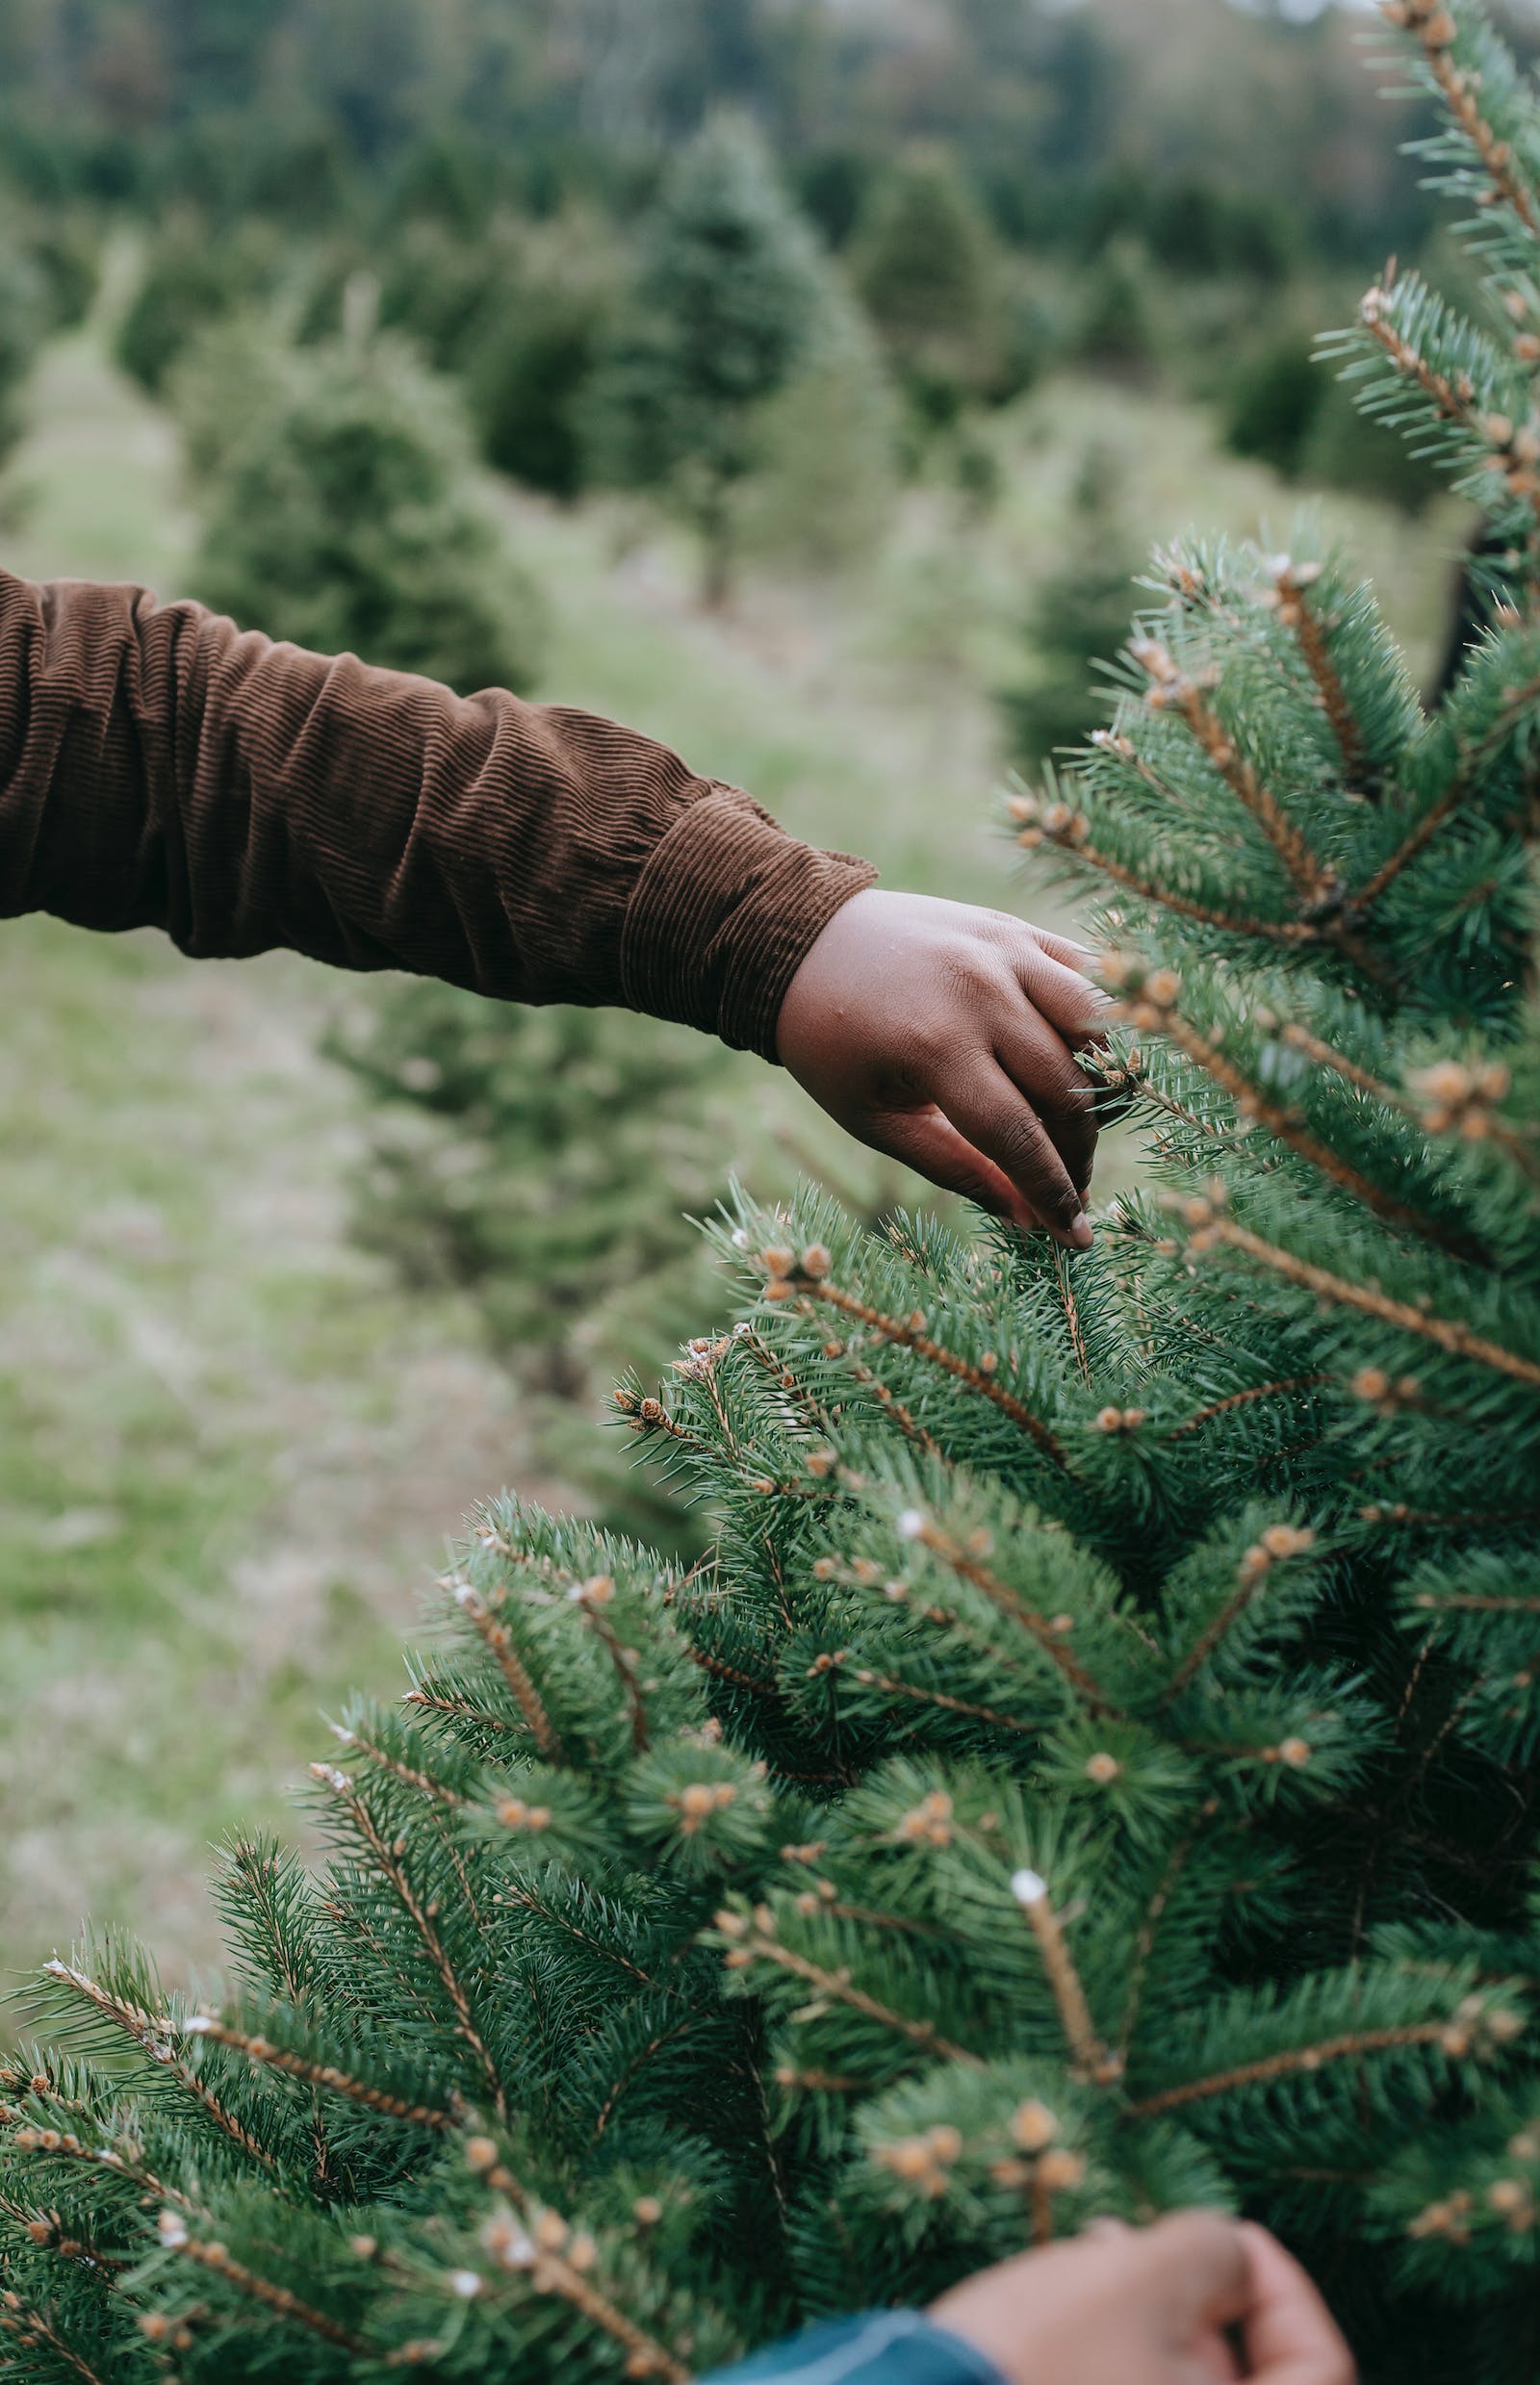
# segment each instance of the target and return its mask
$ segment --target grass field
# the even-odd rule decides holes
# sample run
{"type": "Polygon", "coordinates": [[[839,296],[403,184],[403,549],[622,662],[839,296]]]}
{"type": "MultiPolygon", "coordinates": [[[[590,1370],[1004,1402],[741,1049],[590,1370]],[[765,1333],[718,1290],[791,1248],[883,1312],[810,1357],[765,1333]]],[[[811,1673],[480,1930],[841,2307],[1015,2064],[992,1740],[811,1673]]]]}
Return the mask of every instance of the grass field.
{"type": "MultiPolygon", "coordinates": [[[[474,1317],[449,1300],[410,1298],[347,1243],[347,1180],[363,1130],[353,1085],[317,1057],[318,1039],[347,987],[290,957],[193,967],[151,935],[97,939],[36,918],[0,932],[0,1091],[8,1126],[0,1183],[0,1653],[9,1687],[0,1751],[0,1962],[15,1966],[70,1938],[82,1914],[145,1931],[179,1972],[212,1954],[204,1847],[237,1820],[270,1820],[321,1735],[314,1716],[355,1680],[388,1690],[420,1591],[471,1498],[509,1480],[540,1494],[509,1385],[480,1350],[474,1317]]],[[[877,571],[824,583],[760,578],[722,621],[693,608],[689,555],[661,532],[617,555],[617,517],[487,493],[552,604],[548,691],[625,717],[678,744],[700,768],[749,785],[802,833],[871,853],[890,882],[1001,901],[1008,882],[984,822],[996,752],[988,687],[1015,668],[1014,627],[1030,584],[1058,562],[1069,488],[1091,441],[1124,458],[1132,529],[1142,540],[1187,524],[1284,532],[1289,500],[1265,474],[1218,459],[1199,414],[1121,390],[1060,385],[1039,391],[996,428],[1010,474],[1000,513],[981,529],[937,491],[912,496],[877,571]]],[[[94,325],[48,353],[35,394],[35,432],[5,476],[6,562],[24,574],[142,577],[167,595],[186,587],[194,530],[181,503],[171,431],[109,371],[94,325]]],[[[1348,502],[1332,514],[1423,660],[1437,633],[1448,522],[1405,523],[1348,502]]],[[[742,1100],[783,1103],[797,1132],[818,1141],[801,1097],[745,1061],[742,1100]]]]}

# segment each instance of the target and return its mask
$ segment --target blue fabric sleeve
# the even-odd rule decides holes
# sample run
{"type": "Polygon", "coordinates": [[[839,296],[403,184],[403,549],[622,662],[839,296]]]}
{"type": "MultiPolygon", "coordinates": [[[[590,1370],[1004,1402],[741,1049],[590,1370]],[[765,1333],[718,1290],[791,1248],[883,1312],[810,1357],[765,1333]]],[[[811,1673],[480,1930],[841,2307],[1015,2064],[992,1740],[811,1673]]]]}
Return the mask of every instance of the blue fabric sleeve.
{"type": "Polygon", "coordinates": [[[971,2345],[913,2311],[879,2311],[818,2324],[703,2381],[701,2385],[1007,2385],[994,2364],[971,2345]]]}

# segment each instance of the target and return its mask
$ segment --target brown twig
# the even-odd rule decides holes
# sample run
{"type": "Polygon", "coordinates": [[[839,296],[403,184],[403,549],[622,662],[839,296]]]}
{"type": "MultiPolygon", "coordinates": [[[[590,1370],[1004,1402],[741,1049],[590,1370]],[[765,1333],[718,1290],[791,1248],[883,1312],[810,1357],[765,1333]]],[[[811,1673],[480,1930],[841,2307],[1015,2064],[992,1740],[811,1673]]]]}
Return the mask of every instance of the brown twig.
{"type": "Polygon", "coordinates": [[[918,1323],[887,1315],[833,1284],[827,1277],[810,1277],[799,1272],[790,1277],[789,1287],[800,1295],[819,1300],[855,1319],[886,1342],[911,1349],[991,1403],[1015,1423],[1053,1463],[1067,1471],[1065,1451],[1049,1427],[991,1375],[934,1340],[918,1323]]]}
{"type": "Polygon", "coordinates": [[[171,2052],[168,2040],[174,2033],[174,2024],[166,2016],[150,2013],[118,1998],[78,1969],[55,1957],[42,1966],[48,1975],[67,1985],[118,2026],[163,2069],[169,2072],[228,2140],[272,2174],[279,2168],[276,2160],[222,2104],[206,2081],[171,2052]]]}
{"type": "Polygon", "coordinates": [[[498,1733],[506,1733],[514,1728],[507,1720],[489,1713],[462,1696],[446,1694],[429,1684],[420,1684],[402,1695],[402,1704],[445,1715],[452,1719],[468,1721],[498,1733]]]}
{"type": "MultiPolygon", "coordinates": [[[[1330,651],[1324,628],[1314,611],[1306,593],[1309,580],[1288,560],[1273,573],[1281,623],[1292,629],[1337,744],[1345,777],[1351,782],[1362,775],[1365,757],[1361,731],[1330,651]]],[[[1311,579],[1319,567],[1311,567],[1311,579]]]]}
{"type": "Polygon", "coordinates": [[[455,1599],[492,1655],[543,1757],[551,1762],[561,1762],[564,1750],[533,1681],[513,1644],[509,1626],[493,1615],[486,1602],[472,1584],[462,1582],[455,1587],[455,1599]]]}
{"type": "Polygon", "coordinates": [[[1314,2072],[1327,2063],[1408,2047],[1442,2043],[1448,2036],[1449,2023],[1433,2022],[1340,2036],[1308,2047],[1292,2050],[1159,2091],[1129,2106],[1125,2116],[1142,2119],[1156,2116],[1196,2101],[1302,2072],[1314,2072]]]}
{"type": "Polygon", "coordinates": [[[1450,1231],[1369,1179],[1306,1126],[1296,1114],[1268,1096],[1220,1048],[1172,1008],[1160,1009],[1160,1030],[1239,1104],[1244,1116],[1253,1116],[1328,1179],[1383,1219],[1471,1263],[1489,1264],[1489,1255],[1480,1246],[1450,1231]]]}
{"type": "Polygon", "coordinates": [[[111,2144],[87,2143],[71,2132],[57,2132],[57,2141],[43,2147],[40,2131],[28,2123],[16,2129],[11,2141],[19,2152],[46,2151],[50,2160],[70,2159],[88,2163],[95,2171],[108,2170],[158,2201],[175,2203],[190,2214],[197,2209],[192,2199],[136,2160],[132,2160],[111,2144]]]}
{"type": "Polygon", "coordinates": [[[779,1700],[783,1694],[775,1680],[752,1675],[692,1645],[687,1652],[691,1660],[700,1668],[734,1686],[748,1690],[756,1694],[779,1700]]]}
{"type": "Polygon", "coordinates": [[[1509,1598],[1470,1594],[1454,1594],[1420,1593],[1412,1603],[1420,1608],[1435,1611],[1472,1611],[1516,1613],[1540,1613],[1540,1597],[1509,1598]]]}
{"type": "Polygon", "coordinates": [[[1161,1704],[1167,1704],[1175,1699],[1189,1683],[1214,1650],[1249,1607],[1268,1582],[1268,1572],[1259,1568],[1255,1573],[1245,1575],[1219,1613],[1211,1621],[1192,1646],[1162,1692],[1161,1704]]]}
{"type": "Polygon", "coordinates": [[[1540,234],[1540,222],[1530,194],[1516,171],[1510,144],[1500,141],[1476,103],[1476,80],[1457,66],[1450,52],[1457,28],[1443,0],[1399,0],[1382,12],[1413,34],[1419,41],[1446,104],[1477,152],[1495,190],[1531,234],[1540,234]]]}
{"type": "MultiPolygon", "coordinates": [[[[1292,1022],[1282,1030],[1282,1040],[1372,1097],[1417,1118],[1426,1131],[1463,1133],[1466,1115],[1456,1106],[1446,1126],[1430,1126],[1426,1104],[1378,1079],[1302,1026],[1292,1022]]],[[[1482,1109],[1483,1129],[1532,1182],[1540,1183],[1540,1156],[1521,1134],[1487,1107],[1482,1109]]]]}
{"type": "Polygon", "coordinates": [[[431,1800],[452,1808],[463,1808],[467,1800],[431,1776],[411,1766],[358,1731],[341,1726],[333,1726],[335,1735],[343,1745],[369,1757],[373,1763],[431,1800]]]}
{"type": "Polygon", "coordinates": [[[1029,1922],[1048,1979],[1066,2041],[1084,2075],[1099,2084],[1109,2084],[1122,2075],[1122,2060],[1110,2052],[1094,2027],[1085,1990],[1048,1893],[1047,1884],[1036,1871],[1020,1870],[1012,1878],[1013,1896],[1029,1922]]]}
{"type": "Polygon", "coordinates": [[[886,2007],[856,1986],[845,1971],[830,1971],[757,1929],[730,1950],[745,1962],[763,1960],[807,1982],[831,2002],[838,2002],[940,2058],[981,2067],[979,2056],[942,2037],[931,2021],[911,2018],[886,2007]]]}
{"type": "Polygon", "coordinates": [[[1234,1412],[1261,1399],[1285,1396],[1313,1387],[1332,1379],[1326,1372],[1318,1372],[1299,1376],[1272,1381],[1232,1394],[1199,1410],[1162,1435],[1162,1440],[1167,1443],[1182,1438],[1218,1417],[1234,1412]]]}
{"type": "Polygon", "coordinates": [[[608,2091],[595,2122],[594,2135],[596,2139],[603,2135],[615,2109],[637,2073],[662,2047],[700,2023],[701,2015],[696,2011],[687,2013],[672,2027],[655,2035],[627,2064],[608,2091]]]}
{"type": "Polygon", "coordinates": [[[0,2328],[16,2337],[24,2347],[38,2341],[46,2344],[49,2349],[89,2385],[107,2385],[107,2380],[70,2345],[60,2335],[49,2320],[34,2306],[20,2302],[19,2295],[14,2296],[16,2307],[10,2307],[11,2298],[8,2295],[6,2305],[0,2305],[0,2328]]]}
{"type": "Polygon", "coordinates": [[[453,2125],[453,2115],[434,2107],[410,2103],[329,2064],[320,2064],[272,2042],[259,2034],[252,2034],[209,2015],[195,2015],[182,2025],[187,2032],[242,2054],[260,2066],[274,2069],[307,2085],[340,2094],[377,2113],[409,2124],[443,2130],[453,2125]]]}
{"type": "Polygon", "coordinates": [[[923,1689],[890,1676],[860,1668],[853,1678],[863,1685],[873,1686],[893,1697],[936,1706],[1016,1734],[1033,1735],[1036,1726],[993,1708],[964,1701],[941,1692],[923,1689]]]}
{"type": "Polygon", "coordinates": [[[1056,1245],[1052,1259],[1055,1277],[1065,1318],[1071,1345],[1082,1378],[1089,1390],[1092,1384],[1092,1375],[1089,1352],[1082,1327],[1068,1262],[1063,1250],[1056,1245]]]}
{"type": "Polygon", "coordinates": [[[647,1986],[656,1986],[654,1979],[629,1958],[592,1935],[544,1902],[523,1884],[514,1884],[494,1898],[494,1902],[517,1905],[533,1913],[628,1972],[647,1986]]]}
{"type": "Polygon", "coordinates": [[[1241,1250],[1286,1278],[1321,1297],[1354,1308],[1395,1327],[1432,1342],[1450,1354],[1469,1359],[1533,1387],[1540,1387],[1540,1366],[1473,1331],[1457,1320],[1449,1320],[1391,1298],[1371,1286],[1352,1283],[1271,1244],[1229,1218],[1216,1218],[1188,1246],[1200,1250],[1205,1246],[1204,1237],[1241,1250]]]}
{"type": "Polygon", "coordinates": [[[236,2289],[283,2319],[297,2325],[356,2357],[369,2357],[372,2349],[360,2337],[295,2295],[291,2290],[265,2277],[235,2259],[221,2243],[193,2238],[179,2227],[162,2230],[162,2243],[209,2273],[221,2277],[236,2289]]]}
{"type": "Polygon", "coordinates": [[[1044,829],[1027,829],[1017,841],[1037,843],[1044,836],[1098,872],[1150,903],[1241,937],[1268,940],[1290,946],[1317,944],[1323,940],[1322,928],[1314,922],[1303,920],[1277,922],[1229,914],[1174,892],[1143,877],[1100,851],[1080,834],[1044,829]]]}
{"type": "Polygon", "coordinates": [[[329,1766],[314,1765],[311,1772],[332,1790],[411,1922],[453,2007],[459,2035],[475,2053],[500,2117],[507,2117],[504,2091],[489,2050],[475,2023],[470,2001],[436,1930],[433,1917],[417,1893],[393,1845],[385,1839],[350,1777],[329,1766]]]}
{"type": "Polygon", "coordinates": [[[1118,2046],[1126,2056],[1136,2023],[1147,1967],[1166,1909],[1205,1825],[1219,1810],[1219,1800],[1211,1798],[1203,1805],[1190,1831],[1179,1840],[1171,1852],[1157,1887],[1151,1896],[1133,1956],[1118,2046]]]}
{"type": "Polygon", "coordinates": [[[857,1360],[847,1357],[846,1364],[851,1376],[873,1396],[905,1434],[934,1458],[944,1459],[946,1454],[937,1441],[886,1386],[883,1384],[872,1371],[857,1360]]]}
{"type": "Polygon", "coordinates": [[[1303,902],[1316,906],[1332,893],[1336,882],[1312,852],[1302,833],[1243,755],[1194,681],[1179,673],[1174,679],[1155,678],[1155,685],[1166,688],[1208,759],[1273,846],[1303,902]]]}
{"type": "Polygon", "coordinates": [[[531,2281],[537,2290],[556,2294],[625,2348],[629,2356],[626,2372],[636,2377],[659,2376],[669,2385],[692,2385],[692,2372],[629,2317],[570,2262],[553,2252],[542,2252],[533,2266],[531,2281]]]}
{"type": "Polygon", "coordinates": [[[1065,1644],[1064,1632],[980,1561],[959,1546],[927,1518],[918,1517],[913,1536],[963,1579],[982,1591],[994,1606],[1025,1628],[1082,1700],[1095,1711],[1109,1715],[1116,1709],[1065,1644]]]}

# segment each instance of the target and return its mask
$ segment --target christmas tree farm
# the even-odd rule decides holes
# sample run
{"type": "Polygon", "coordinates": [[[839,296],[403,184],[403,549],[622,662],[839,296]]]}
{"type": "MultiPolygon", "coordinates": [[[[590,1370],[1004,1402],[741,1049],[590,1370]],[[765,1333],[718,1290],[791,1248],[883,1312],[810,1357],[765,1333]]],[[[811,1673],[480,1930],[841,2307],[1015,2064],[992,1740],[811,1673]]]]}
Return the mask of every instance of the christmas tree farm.
{"type": "Polygon", "coordinates": [[[0,2375],[129,2385],[160,2379],[688,2378],[821,2311],[930,2295],[985,2262],[1088,2223],[1207,2201],[1263,2218],[1307,2260],[1351,2333],[1366,2377],[1522,2385],[1540,2368],[1540,1903],[1534,1757],[1540,1738],[1540,1084],[1533,869],[1540,726],[1540,111],[1478,12],[1407,0],[1387,13],[1445,112],[1430,162],[1469,212],[1494,298],[1490,329],[1464,323],[1414,280],[1386,276],[1335,346],[1366,407],[1433,451],[1495,525],[1491,618],[1441,709],[1425,713],[1373,602],[1331,559],[1185,545],[1159,558],[1112,719],[1064,779],[1007,798],[1013,833],[1100,896],[1112,1013],[1101,1073],[1151,1136],[1153,1192],[1108,1215],[1083,1258],[997,1228],[960,1242],[919,1218],[868,1237],[822,1199],[772,1214],[745,1201],[716,1235],[741,1294],[737,1324],[684,1350],[660,1393],[623,1387],[618,1420],[710,1516],[711,1549],[690,1571],[503,1498],[484,1507],[443,1584],[446,1626],[398,1705],[350,1708],[313,1786],[332,1852],[317,1877],[269,1842],[234,1845],[219,1874],[233,1974],[203,1998],[168,1993],[132,1947],[91,1942],[51,1964],[34,1998],[46,2042],[0,2084],[0,2375]]]}

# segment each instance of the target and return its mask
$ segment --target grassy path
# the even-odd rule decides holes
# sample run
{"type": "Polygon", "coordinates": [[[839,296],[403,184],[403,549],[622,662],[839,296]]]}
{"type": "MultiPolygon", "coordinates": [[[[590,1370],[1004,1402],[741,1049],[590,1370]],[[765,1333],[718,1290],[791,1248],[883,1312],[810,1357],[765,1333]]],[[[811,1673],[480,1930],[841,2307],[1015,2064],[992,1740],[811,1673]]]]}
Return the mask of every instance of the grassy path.
{"type": "MultiPolygon", "coordinates": [[[[208,1842],[237,1822],[271,1821],[321,1735],[315,1714],[361,1680],[388,1692],[424,1577],[475,1495],[527,1473],[510,1390],[478,1349],[473,1319],[442,1304],[410,1301],[347,1244],[346,1180],[361,1137],[351,1084],[315,1057],[316,1037],[340,983],[288,957],[192,967],[156,936],[94,937],[36,918],[0,930],[0,1113],[7,1122],[0,1183],[0,1655],[8,1687],[0,1726],[0,1962],[13,1965],[69,1939],[83,1912],[143,1929],[179,1962],[204,1958],[216,1942],[204,1888],[208,1842]]],[[[9,478],[35,496],[6,558],[24,572],[141,577],[169,589],[181,580],[188,542],[167,427],[109,373],[89,338],[52,351],[38,388],[37,431],[9,478]]]]}

